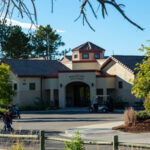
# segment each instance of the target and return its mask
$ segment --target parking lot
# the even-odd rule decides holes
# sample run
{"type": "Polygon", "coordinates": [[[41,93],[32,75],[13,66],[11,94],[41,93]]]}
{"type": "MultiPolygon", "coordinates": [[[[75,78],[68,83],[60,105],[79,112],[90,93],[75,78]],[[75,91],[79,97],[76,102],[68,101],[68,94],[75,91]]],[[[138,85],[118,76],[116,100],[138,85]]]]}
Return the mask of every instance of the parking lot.
{"type": "MultiPolygon", "coordinates": [[[[66,110],[62,111],[49,111],[44,112],[39,111],[23,112],[21,115],[21,119],[15,119],[12,126],[13,126],[14,129],[19,130],[17,129],[30,130],[43,130],[50,131],[54,133],[56,133],[63,132],[69,128],[75,128],[75,127],[88,125],[95,124],[119,121],[121,121],[123,120],[123,116],[122,114],[110,113],[93,113],[74,111],[75,112],[69,111],[64,111],[66,110]]],[[[1,121],[0,126],[2,128],[3,124],[1,121]]]]}

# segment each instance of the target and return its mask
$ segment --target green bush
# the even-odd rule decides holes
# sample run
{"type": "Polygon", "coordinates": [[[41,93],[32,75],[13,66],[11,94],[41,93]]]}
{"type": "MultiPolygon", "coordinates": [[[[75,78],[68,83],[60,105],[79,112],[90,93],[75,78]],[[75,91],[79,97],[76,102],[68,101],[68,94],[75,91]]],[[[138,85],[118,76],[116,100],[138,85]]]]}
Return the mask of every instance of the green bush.
{"type": "Polygon", "coordinates": [[[11,146],[11,150],[23,150],[23,148],[22,144],[16,143],[18,144],[14,145],[11,146]]]}
{"type": "Polygon", "coordinates": [[[143,111],[136,112],[136,120],[139,121],[149,119],[150,117],[149,113],[145,110],[143,111]]]}
{"type": "Polygon", "coordinates": [[[33,110],[47,110],[54,109],[53,105],[54,106],[52,103],[49,102],[51,101],[47,101],[40,98],[36,98],[36,101],[35,99],[34,104],[25,106],[21,105],[19,105],[19,109],[20,111],[33,110]]]}
{"type": "Polygon", "coordinates": [[[36,110],[49,110],[51,105],[50,102],[51,101],[40,99],[42,98],[36,98],[36,101],[34,101],[34,107],[38,109],[36,110]]]}
{"type": "Polygon", "coordinates": [[[146,111],[150,112],[150,92],[149,92],[145,99],[144,103],[144,107],[146,111]]]}
{"type": "Polygon", "coordinates": [[[84,146],[79,133],[80,132],[76,131],[75,136],[76,137],[72,137],[71,142],[63,142],[65,143],[65,147],[64,150],[85,150],[84,146]]]}
{"type": "Polygon", "coordinates": [[[113,107],[116,109],[124,109],[129,106],[128,102],[126,102],[120,97],[114,97],[112,98],[113,100],[113,107]]]}
{"type": "Polygon", "coordinates": [[[4,114],[8,112],[9,111],[5,108],[0,108],[0,113],[4,113],[4,114]]]}

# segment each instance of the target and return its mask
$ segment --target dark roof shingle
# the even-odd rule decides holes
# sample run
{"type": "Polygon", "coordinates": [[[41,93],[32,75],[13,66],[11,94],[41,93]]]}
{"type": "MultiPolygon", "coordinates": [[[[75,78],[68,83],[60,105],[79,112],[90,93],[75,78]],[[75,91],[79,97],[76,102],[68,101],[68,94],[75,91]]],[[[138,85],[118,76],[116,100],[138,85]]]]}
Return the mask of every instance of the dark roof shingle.
{"type": "Polygon", "coordinates": [[[5,59],[1,61],[4,62],[4,63],[9,65],[11,70],[16,74],[19,76],[44,76],[53,75],[57,75],[59,71],[64,70],[71,70],[64,65],[58,61],[56,60],[21,60],[9,59],[5,59]]]}
{"type": "Polygon", "coordinates": [[[66,56],[65,56],[68,60],[72,61],[72,55],[68,55],[66,56]]]}
{"type": "Polygon", "coordinates": [[[73,51],[77,50],[81,51],[88,50],[100,50],[104,51],[106,50],[90,42],[85,42],[87,43],[82,44],[79,46],[71,50],[73,51]]]}
{"type": "Polygon", "coordinates": [[[139,71],[134,69],[136,68],[136,65],[138,63],[142,63],[142,60],[146,57],[144,56],[137,56],[131,55],[133,56],[129,55],[113,55],[112,57],[116,59],[131,70],[136,73],[137,72],[139,71]]]}

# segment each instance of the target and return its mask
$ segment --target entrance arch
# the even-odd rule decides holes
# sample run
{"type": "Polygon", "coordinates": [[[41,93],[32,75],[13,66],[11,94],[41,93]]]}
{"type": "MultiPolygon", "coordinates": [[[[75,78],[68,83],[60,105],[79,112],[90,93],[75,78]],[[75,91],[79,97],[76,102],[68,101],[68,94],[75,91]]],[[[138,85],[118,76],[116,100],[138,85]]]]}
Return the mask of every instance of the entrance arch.
{"type": "Polygon", "coordinates": [[[73,83],[68,83],[70,84],[66,85],[66,107],[80,107],[89,106],[90,100],[90,88],[88,84],[81,82],[71,82],[73,83]]]}

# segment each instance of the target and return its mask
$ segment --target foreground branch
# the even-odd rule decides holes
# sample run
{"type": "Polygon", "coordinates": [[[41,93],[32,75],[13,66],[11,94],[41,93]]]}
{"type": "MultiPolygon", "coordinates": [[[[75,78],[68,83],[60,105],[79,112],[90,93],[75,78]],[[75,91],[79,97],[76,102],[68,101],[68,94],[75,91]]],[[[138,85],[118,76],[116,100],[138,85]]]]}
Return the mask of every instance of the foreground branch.
{"type": "MultiPolygon", "coordinates": [[[[21,17],[22,18],[25,16],[27,16],[31,22],[31,24],[37,24],[37,15],[36,11],[35,0],[30,0],[33,10],[33,15],[27,6],[26,3],[28,3],[23,1],[25,0],[2,0],[0,3],[0,17],[3,17],[3,22],[2,20],[3,25],[6,21],[7,20],[7,16],[10,16],[10,20],[13,14],[15,8],[16,9],[21,17]]],[[[124,7],[124,4],[118,4],[117,5],[116,0],[95,0],[97,2],[98,6],[102,6],[97,8],[101,8],[102,17],[105,18],[105,17],[108,13],[107,12],[106,5],[110,5],[118,11],[123,17],[124,18],[130,23],[136,27],[141,30],[144,30],[144,28],[143,28],[131,20],[124,12],[122,8],[123,5],[124,7]]],[[[90,28],[94,31],[95,31],[88,19],[86,14],[85,11],[86,6],[89,6],[90,9],[95,18],[97,18],[97,10],[96,12],[93,6],[93,2],[94,0],[79,0],[80,3],[81,1],[80,13],[76,20],[74,21],[77,21],[81,16],[83,20],[83,26],[85,21],[86,22],[90,28]]],[[[53,5],[54,1],[52,0],[50,0],[52,8],[51,9],[52,13],[53,11],[53,5]]]]}

